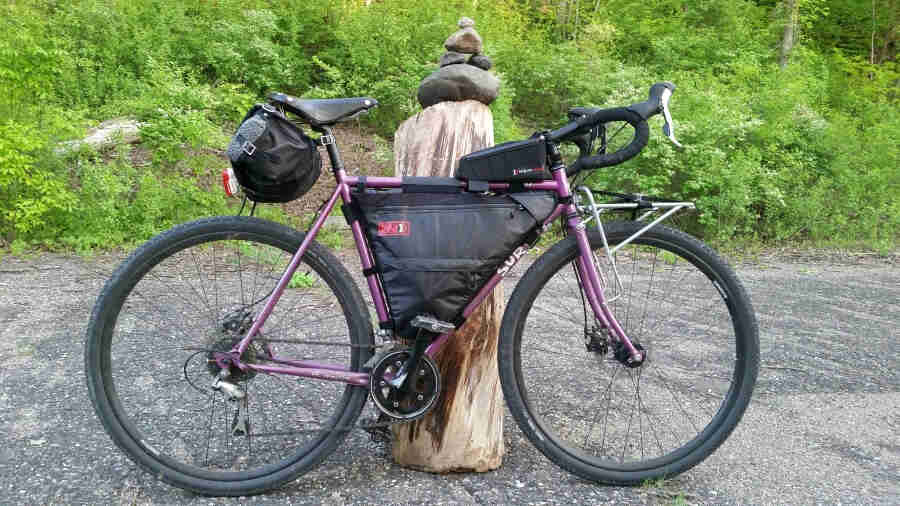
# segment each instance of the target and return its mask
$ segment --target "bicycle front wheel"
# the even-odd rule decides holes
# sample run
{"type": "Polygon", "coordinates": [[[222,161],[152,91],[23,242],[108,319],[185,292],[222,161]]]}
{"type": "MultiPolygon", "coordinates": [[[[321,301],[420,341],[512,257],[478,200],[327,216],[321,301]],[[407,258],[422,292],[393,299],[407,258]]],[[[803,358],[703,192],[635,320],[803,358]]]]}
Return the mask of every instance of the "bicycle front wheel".
{"type": "MultiPolygon", "coordinates": [[[[88,387],[97,415],[116,444],[137,464],[170,484],[209,495],[247,495],[274,488],[313,468],[335,449],[358,417],[366,398],[366,389],[345,384],[232,369],[226,380],[244,394],[236,396],[212,385],[220,375],[215,353],[229,351],[245,334],[302,241],[303,235],[282,225],[249,217],[220,217],[183,224],[152,239],[132,254],[113,274],[96,302],[87,333],[85,356],[88,387]]],[[[278,366],[283,359],[306,360],[358,372],[371,354],[372,330],[361,295],[342,265],[325,249],[313,242],[260,334],[242,356],[244,362],[278,366]]]]}
{"type": "MultiPolygon", "coordinates": [[[[515,289],[503,319],[499,348],[499,371],[507,404],[522,431],[540,451],[562,468],[587,479],[612,484],[634,484],[678,474],[701,462],[728,437],[745,412],[756,380],[759,356],[757,324],[749,298],[730,267],[703,243],[685,233],[658,225],[616,252],[614,260],[622,286],[618,287],[597,231],[589,231],[589,240],[606,284],[605,293],[613,313],[631,341],[646,350],[648,356],[640,367],[629,367],[625,359],[616,358],[616,342],[601,328],[583,294],[575,267],[579,252],[573,236],[560,241],[534,262],[515,289]]],[[[641,229],[642,224],[617,222],[605,226],[611,248],[641,229]]]]}

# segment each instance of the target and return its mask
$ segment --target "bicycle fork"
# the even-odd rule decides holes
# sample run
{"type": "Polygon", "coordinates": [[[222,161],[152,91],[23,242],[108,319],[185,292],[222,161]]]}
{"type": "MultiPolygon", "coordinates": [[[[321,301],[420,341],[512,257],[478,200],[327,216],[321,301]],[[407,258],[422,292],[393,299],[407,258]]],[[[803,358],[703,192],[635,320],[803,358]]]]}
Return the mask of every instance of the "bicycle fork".
{"type": "Polygon", "coordinates": [[[612,313],[603,292],[603,285],[600,278],[600,274],[595,263],[585,228],[585,224],[579,218],[574,204],[568,204],[567,223],[575,236],[580,254],[576,262],[576,266],[581,282],[581,287],[595,316],[600,322],[603,328],[607,329],[612,337],[621,344],[628,353],[627,363],[637,365],[643,362],[646,357],[646,351],[638,349],[631,341],[612,313]]]}
{"type": "Polygon", "coordinates": [[[627,357],[618,357],[630,366],[637,367],[646,357],[646,351],[634,344],[621,327],[609,308],[609,302],[620,296],[623,289],[614,257],[615,252],[681,209],[696,207],[692,202],[648,202],[637,196],[639,202],[628,202],[609,204],[596,204],[591,190],[581,185],[577,189],[588,202],[588,206],[579,206],[572,203],[567,210],[568,224],[576,237],[580,254],[576,264],[584,292],[595,315],[602,325],[620,344],[627,352],[627,357]],[[634,221],[642,221],[658,211],[665,211],[641,229],[612,248],[609,245],[599,214],[611,210],[645,210],[643,214],[634,221]],[[587,237],[586,226],[593,218],[602,239],[606,259],[612,269],[607,281],[618,294],[609,298],[605,296],[602,275],[594,261],[593,253],[587,237]],[[591,213],[587,219],[581,220],[578,211],[584,214],[591,213]]]}

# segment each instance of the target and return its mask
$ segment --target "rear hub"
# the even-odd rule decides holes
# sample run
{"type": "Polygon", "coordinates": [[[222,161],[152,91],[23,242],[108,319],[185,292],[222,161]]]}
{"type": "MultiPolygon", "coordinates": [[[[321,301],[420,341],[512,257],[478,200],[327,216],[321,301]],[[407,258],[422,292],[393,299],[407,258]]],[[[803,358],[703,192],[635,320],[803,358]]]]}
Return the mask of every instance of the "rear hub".
{"type": "MultiPolygon", "coordinates": [[[[232,364],[231,352],[238,344],[249,329],[252,323],[252,314],[243,308],[239,308],[226,314],[223,318],[218,333],[221,337],[209,345],[207,355],[207,369],[212,376],[219,377],[223,369],[227,368],[229,381],[236,382],[245,381],[254,377],[257,373],[252,370],[242,370],[232,364]]],[[[259,352],[258,345],[254,343],[247,348],[241,357],[242,363],[255,363],[259,352]]]]}

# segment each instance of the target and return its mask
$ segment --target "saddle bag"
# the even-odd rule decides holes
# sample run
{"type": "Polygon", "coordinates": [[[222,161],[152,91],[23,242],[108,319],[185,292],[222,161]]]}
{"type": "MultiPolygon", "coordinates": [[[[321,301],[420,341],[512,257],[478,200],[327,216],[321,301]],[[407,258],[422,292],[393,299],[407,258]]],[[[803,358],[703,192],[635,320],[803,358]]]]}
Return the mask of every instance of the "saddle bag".
{"type": "Polygon", "coordinates": [[[540,136],[520,141],[509,142],[471,153],[460,158],[455,177],[459,179],[474,181],[513,182],[531,182],[552,179],[552,175],[547,168],[547,157],[545,140],[540,136]]]}
{"type": "Polygon", "coordinates": [[[321,175],[322,161],[314,140],[309,137],[295,124],[271,106],[257,104],[247,114],[235,133],[227,149],[227,153],[238,181],[249,199],[256,202],[287,202],[298,198],[307,192],[321,175]]]}
{"type": "Polygon", "coordinates": [[[477,292],[518,247],[537,236],[539,226],[552,212],[557,202],[553,193],[533,192],[490,196],[471,193],[397,193],[384,192],[354,194],[355,211],[359,212],[387,298],[396,336],[414,338],[417,330],[408,325],[416,315],[425,314],[459,325],[462,321],[461,313],[477,292]]]}

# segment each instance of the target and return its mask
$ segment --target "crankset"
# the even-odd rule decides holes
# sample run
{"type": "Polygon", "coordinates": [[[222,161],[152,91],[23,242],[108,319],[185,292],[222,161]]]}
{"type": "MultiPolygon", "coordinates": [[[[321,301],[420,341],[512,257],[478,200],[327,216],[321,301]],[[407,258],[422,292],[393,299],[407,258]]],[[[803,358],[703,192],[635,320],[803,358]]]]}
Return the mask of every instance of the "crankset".
{"type": "Polygon", "coordinates": [[[413,354],[413,349],[405,348],[386,352],[378,358],[373,367],[370,378],[370,386],[371,396],[376,407],[384,414],[397,421],[409,421],[422,417],[436,405],[441,389],[441,378],[437,367],[431,358],[423,354],[414,368],[406,369],[404,365],[413,354]]]}

